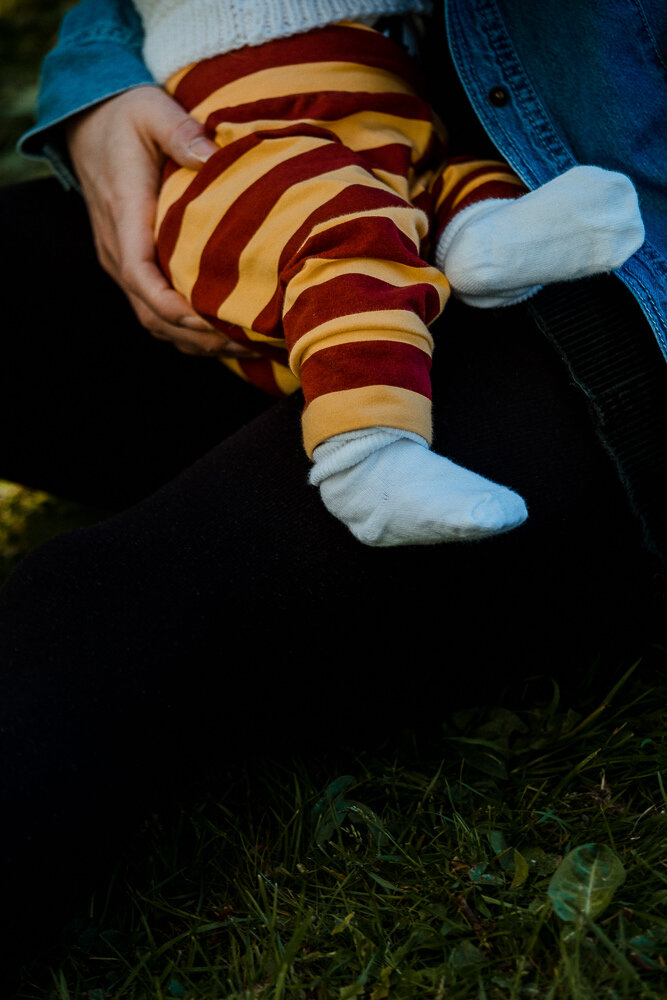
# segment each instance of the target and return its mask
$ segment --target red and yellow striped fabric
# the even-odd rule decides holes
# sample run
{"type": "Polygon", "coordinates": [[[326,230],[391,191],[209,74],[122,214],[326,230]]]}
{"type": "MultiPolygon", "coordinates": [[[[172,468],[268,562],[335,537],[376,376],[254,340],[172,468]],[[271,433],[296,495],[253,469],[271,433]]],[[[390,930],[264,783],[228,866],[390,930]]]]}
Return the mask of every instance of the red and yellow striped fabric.
{"type": "Polygon", "coordinates": [[[341,24],[218,56],[182,70],[168,84],[169,91],[203,124],[220,148],[197,173],[168,163],[158,205],[157,250],[162,269],[175,288],[214,326],[261,355],[257,360],[224,359],[231,369],[272,394],[284,395],[301,386],[304,393],[303,436],[309,456],[318,443],[337,433],[377,425],[398,427],[431,438],[430,366],[433,344],[429,326],[443,309],[450,290],[443,275],[423,259],[434,218],[436,234],[459,209],[487,197],[516,197],[519,182],[504,164],[459,159],[445,165],[445,134],[423,97],[414,65],[401,48],[379,33],[359,25],[341,24]]]}

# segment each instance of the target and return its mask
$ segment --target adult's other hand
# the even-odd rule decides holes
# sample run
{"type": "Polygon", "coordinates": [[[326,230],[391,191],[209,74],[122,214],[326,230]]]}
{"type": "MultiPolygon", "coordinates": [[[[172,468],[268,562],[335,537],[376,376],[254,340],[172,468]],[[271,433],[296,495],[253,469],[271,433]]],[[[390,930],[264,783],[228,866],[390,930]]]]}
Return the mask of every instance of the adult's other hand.
{"type": "Polygon", "coordinates": [[[182,166],[198,170],[217,148],[205,135],[203,127],[176,102],[156,86],[143,86],[129,90],[77,115],[68,126],[67,138],[70,155],[86,201],[100,263],[125,292],[141,324],[155,337],[172,342],[176,348],[187,354],[208,355],[248,354],[245,350],[208,325],[168,283],[156,263],[153,228],[163,160],[168,155],[182,166]]]}

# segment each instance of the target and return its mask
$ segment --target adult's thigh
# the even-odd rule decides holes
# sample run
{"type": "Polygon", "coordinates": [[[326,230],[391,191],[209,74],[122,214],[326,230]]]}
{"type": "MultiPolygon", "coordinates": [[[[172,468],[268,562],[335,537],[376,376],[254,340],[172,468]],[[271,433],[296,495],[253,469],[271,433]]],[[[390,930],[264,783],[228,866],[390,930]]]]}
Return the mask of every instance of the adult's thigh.
{"type": "Polygon", "coordinates": [[[3,861],[13,872],[18,907],[37,899],[47,879],[84,888],[99,857],[110,858],[150,800],[183,786],[201,754],[225,759],[288,746],[314,753],[320,745],[374,740],[401,725],[432,727],[457,700],[474,700],[530,673],[576,671],[601,656],[606,665],[622,664],[652,637],[643,618],[653,567],[642,547],[640,532],[611,463],[596,440],[587,410],[562,365],[522,309],[502,327],[454,305],[442,321],[434,371],[436,448],[454,459],[520,490],[528,500],[530,520],[514,532],[481,542],[392,549],[365,548],[326,511],[307,479],[308,463],[300,441],[300,399],[273,404],[156,491],[108,521],[52,540],[24,560],[0,594],[0,733],[4,742],[3,810],[17,821],[1,828],[3,861]]]}
{"type": "Polygon", "coordinates": [[[5,313],[0,353],[0,476],[62,496],[113,508],[134,502],[162,484],[270,404],[270,399],[232,375],[214,359],[186,356],[167,343],[154,339],[138,322],[124,295],[98,264],[83,198],[73,192],[66,192],[56,180],[46,179],[0,189],[0,223],[6,244],[12,251],[4,257],[5,313]]]}

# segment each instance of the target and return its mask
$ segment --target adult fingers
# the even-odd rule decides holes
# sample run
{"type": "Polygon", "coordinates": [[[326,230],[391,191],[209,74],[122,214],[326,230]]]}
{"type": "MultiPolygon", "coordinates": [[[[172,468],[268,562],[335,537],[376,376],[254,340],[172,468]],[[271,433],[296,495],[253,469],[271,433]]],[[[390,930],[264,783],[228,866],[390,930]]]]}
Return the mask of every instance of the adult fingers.
{"type": "Polygon", "coordinates": [[[172,103],[171,108],[166,107],[159,119],[151,124],[152,139],[165,154],[173,159],[181,166],[197,170],[216,152],[218,147],[205,135],[203,126],[189,115],[178,105],[172,103]]]}

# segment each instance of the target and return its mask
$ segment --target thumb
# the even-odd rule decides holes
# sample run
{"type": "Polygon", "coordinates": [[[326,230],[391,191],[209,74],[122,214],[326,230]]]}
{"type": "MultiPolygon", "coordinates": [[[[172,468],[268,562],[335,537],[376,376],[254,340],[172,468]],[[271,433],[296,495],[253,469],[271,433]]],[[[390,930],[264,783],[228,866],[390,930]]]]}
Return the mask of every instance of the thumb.
{"type": "Polygon", "coordinates": [[[165,104],[161,110],[163,115],[159,121],[154,120],[156,138],[161,149],[181,166],[196,170],[200,168],[218,148],[205,134],[203,126],[186,112],[174,101],[168,98],[169,105],[165,104]]]}

